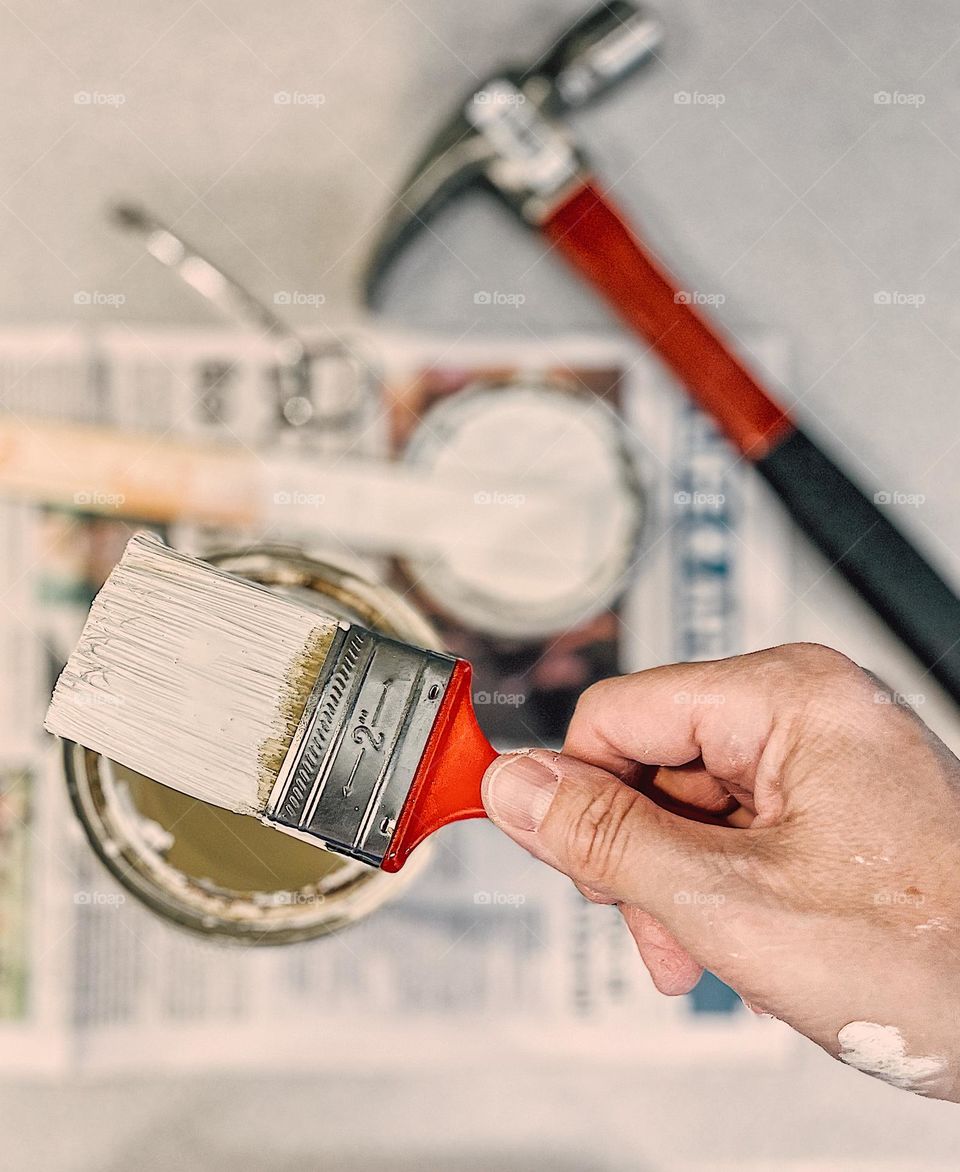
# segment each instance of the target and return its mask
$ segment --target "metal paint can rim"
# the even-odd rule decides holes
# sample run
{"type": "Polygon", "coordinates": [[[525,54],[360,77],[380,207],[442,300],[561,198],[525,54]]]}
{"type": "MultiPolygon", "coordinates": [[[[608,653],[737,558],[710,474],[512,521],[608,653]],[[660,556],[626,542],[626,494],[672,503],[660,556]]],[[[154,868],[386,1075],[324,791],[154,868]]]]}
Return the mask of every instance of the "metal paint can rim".
{"type": "MultiPolygon", "coordinates": [[[[68,793],[85,835],[102,864],[125,889],[165,920],[204,937],[244,945],[291,943],[323,936],[361,920],[398,895],[428,862],[432,844],[422,845],[399,875],[391,875],[351,860],[342,860],[336,870],[303,889],[247,892],[218,887],[201,876],[185,874],[165,862],[138,829],[140,822],[109,760],[73,742],[63,742],[63,759],[68,793]]],[[[437,634],[424,616],[398,593],[360,567],[325,555],[317,558],[295,547],[260,545],[243,551],[219,550],[202,554],[207,560],[266,586],[296,591],[301,598],[316,596],[318,608],[418,645],[440,649],[437,634]]]]}

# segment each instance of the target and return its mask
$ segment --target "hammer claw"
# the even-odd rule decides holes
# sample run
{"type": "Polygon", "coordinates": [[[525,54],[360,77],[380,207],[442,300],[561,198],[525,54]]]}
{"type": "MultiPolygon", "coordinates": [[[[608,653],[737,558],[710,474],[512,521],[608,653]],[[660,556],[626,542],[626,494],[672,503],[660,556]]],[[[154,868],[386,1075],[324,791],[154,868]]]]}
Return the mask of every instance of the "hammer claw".
{"type": "Polygon", "coordinates": [[[628,0],[606,0],[558,37],[532,67],[501,69],[469,92],[414,168],[386,216],[364,278],[364,294],[367,304],[376,305],[385,274],[410,240],[451,199],[470,185],[484,183],[508,198],[529,219],[523,189],[540,162],[562,187],[576,170],[577,156],[551,118],[600,95],[652,57],[663,35],[659,22],[628,0]],[[518,155],[504,168],[502,145],[507,140],[518,155]]]}
{"type": "Polygon", "coordinates": [[[374,308],[377,304],[385,275],[411,239],[459,193],[481,179],[490,159],[491,150],[463,115],[459,113],[437,136],[402,186],[393,204],[384,215],[379,237],[365,273],[363,288],[365,302],[374,308]]]}

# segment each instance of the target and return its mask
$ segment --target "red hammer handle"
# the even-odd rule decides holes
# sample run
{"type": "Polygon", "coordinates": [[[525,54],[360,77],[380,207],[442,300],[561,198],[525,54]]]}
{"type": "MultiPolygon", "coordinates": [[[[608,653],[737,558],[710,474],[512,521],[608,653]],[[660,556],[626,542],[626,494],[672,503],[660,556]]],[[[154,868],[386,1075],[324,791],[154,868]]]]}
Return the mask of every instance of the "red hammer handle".
{"type": "Polygon", "coordinates": [[[673,370],[698,404],[716,420],[740,451],[753,460],[761,458],[794,428],[791,420],[754,379],[722,339],[690,304],[689,296],[677,290],[633,233],[607,197],[588,181],[553,212],[541,226],[546,237],[588,279],[630,327],[648,341],[658,356],[673,370]]]}
{"type": "Polygon", "coordinates": [[[960,598],[868,495],[846,476],[766,393],[685,296],[681,296],[601,192],[588,181],[546,218],[541,228],[553,243],[677,375],[698,404],[708,412],[772,486],[802,529],[919,659],[922,665],[960,704],[960,598]]]}

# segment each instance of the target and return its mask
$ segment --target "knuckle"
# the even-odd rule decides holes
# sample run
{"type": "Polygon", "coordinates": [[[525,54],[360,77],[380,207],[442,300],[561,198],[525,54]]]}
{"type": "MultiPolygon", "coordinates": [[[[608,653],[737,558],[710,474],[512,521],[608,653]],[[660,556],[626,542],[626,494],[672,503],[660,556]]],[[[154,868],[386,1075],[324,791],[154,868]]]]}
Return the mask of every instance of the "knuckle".
{"type": "Polygon", "coordinates": [[[778,648],[780,663],[786,674],[785,682],[788,688],[806,695],[813,693],[820,697],[821,702],[829,705],[838,698],[856,699],[865,694],[866,686],[870,684],[870,677],[861,667],[843,653],[825,645],[810,643],[797,643],[778,648]]]}
{"type": "Polygon", "coordinates": [[[825,673],[845,675],[859,674],[862,670],[851,659],[838,650],[822,644],[805,642],[782,645],[778,651],[789,667],[803,666],[805,669],[825,673]]]}
{"type": "Polygon", "coordinates": [[[564,743],[564,750],[584,759],[591,759],[599,745],[605,744],[607,740],[604,730],[611,702],[624,677],[614,677],[595,682],[580,695],[567,728],[564,743]]]}
{"type": "Polygon", "coordinates": [[[607,891],[615,889],[628,858],[633,820],[632,815],[640,795],[626,786],[615,786],[592,798],[575,818],[571,830],[571,865],[578,882],[595,891],[607,891]]]}
{"type": "Polygon", "coordinates": [[[597,681],[584,690],[577,701],[571,723],[589,721],[594,713],[604,708],[611,692],[617,683],[616,677],[597,681]]]}

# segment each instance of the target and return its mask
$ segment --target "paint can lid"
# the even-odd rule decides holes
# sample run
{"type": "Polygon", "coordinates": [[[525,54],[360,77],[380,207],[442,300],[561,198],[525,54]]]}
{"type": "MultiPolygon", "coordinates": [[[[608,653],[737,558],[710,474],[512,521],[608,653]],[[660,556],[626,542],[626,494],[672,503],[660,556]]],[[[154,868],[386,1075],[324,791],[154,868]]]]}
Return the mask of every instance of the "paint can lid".
{"type": "Polygon", "coordinates": [[[442,477],[445,471],[462,482],[466,474],[474,491],[462,505],[463,543],[453,542],[441,560],[409,560],[404,564],[422,591],[440,610],[475,629],[500,637],[537,638],[582,624],[608,607],[628,585],[644,515],[644,497],[620,418],[604,400],[569,385],[531,379],[502,384],[476,384],[430,408],[412,437],[403,458],[442,477]],[[482,528],[485,540],[469,540],[482,528]]]}

